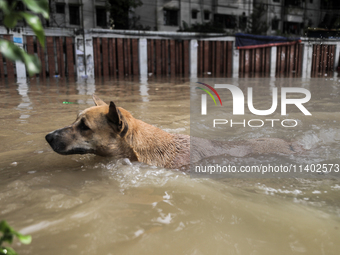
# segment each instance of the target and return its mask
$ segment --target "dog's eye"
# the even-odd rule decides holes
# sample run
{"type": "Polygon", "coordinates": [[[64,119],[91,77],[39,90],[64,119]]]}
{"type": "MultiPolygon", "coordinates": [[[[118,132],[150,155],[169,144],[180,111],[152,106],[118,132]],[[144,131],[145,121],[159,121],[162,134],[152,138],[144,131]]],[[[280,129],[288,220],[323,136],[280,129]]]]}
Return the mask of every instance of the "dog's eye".
{"type": "Polygon", "coordinates": [[[90,129],[85,123],[83,119],[82,119],[78,127],[79,127],[80,130],[85,131],[90,130],[90,129]]]}

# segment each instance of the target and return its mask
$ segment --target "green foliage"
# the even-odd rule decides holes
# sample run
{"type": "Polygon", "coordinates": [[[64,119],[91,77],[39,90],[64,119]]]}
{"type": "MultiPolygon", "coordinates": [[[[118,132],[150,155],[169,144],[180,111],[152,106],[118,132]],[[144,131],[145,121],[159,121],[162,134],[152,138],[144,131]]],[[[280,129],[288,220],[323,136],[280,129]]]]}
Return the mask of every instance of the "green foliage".
{"type": "Polygon", "coordinates": [[[214,23],[210,22],[204,23],[203,24],[197,23],[193,24],[190,28],[189,25],[184,21],[182,21],[182,27],[177,31],[182,32],[189,32],[208,33],[225,33],[225,31],[222,25],[218,23],[214,23]]]}
{"type": "MultiPolygon", "coordinates": [[[[49,16],[48,1],[46,0],[21,0],[32,13],[23,11],[17,11],[16,8],[19,0],[4,1],[6,0],[0,0],[0,8],[4,15],[4,25],[9,29],[13,29],[17,24],[21,20],[25,20],[34,32],[43,48],[45,45],[45,37],[44,30],[39,17],[37,15],[39,14],[48,20],[49,16]]],[[[24,50],[17,46],[12,42],[6,40],[0,39],[0,52],[7,58],[13,61],[22,61],[26,66],[29,75],[32,75],[36,73],[39,73],[41,65],[40,61],[37,56],[27,54],[24,50]]]]}
{"type": "Polygon", "coordinates": [[[11,248],[2,246],[2,242],[6,242],[10,244],[13,242],[13,238],[16,237],[20,240],[21,243],[26,244],[30,244],[32,239],[31,236],[27,235],[23,235],[17,232],[10,227],[6,221],[1,221],[0,224],[0,233],[2,233],[2,235],[0,238],[0,255],[17,255],[17,253],[11,248]]]}

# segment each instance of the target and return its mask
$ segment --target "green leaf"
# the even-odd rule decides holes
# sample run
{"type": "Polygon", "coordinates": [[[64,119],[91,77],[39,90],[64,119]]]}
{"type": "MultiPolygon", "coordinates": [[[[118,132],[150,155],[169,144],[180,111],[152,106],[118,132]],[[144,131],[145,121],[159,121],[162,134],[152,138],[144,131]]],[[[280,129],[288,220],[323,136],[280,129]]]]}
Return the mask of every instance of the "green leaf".
{"type": "MultiPolygon", "coordinates": [[[[31,76],[36,73],[40,73],[41,64],[39,58],[36,56],[27,54],[24,50],[17,46],[13,43],[6,40],[0,40],[0,52],[7,58],[14,61],[20,61],[24,63],[29,74],[31,76]]],[[[10,233],[16,233],[13,229],[9,227],[7,223],[5,222],[10,229],[10,233]]],[[[1,232],[1,228],[0,226],[0,230],[1,232]]]]}
{"type": "Polygon", "coordinates": [[[21,15],[17,13],[13,12],[12,11],[9,15],[5,15],[4,21],[4,25],[9,28],[14,28],[16,25],[18,20],[21,19],[21,15]]]}
{"type": "Polygon", "coordinates": [[[9,233],[7,233],[3,235],[2,238],[2,242],[7,242],[11,244],[13,241],[13,234],[9,233]]]}
{"type": "Polygon", "coordinates": [[[25,18],[26,21],[33,30],[37,37],[39,41],[43,48],[45,45],[45,36],[43,27],[40,20],[38,16],[32,14],[21,12],[21,16],[25,18]]]}
{"type": "Polygon", "coordinates": [[[4,232],[3,233],[7,231],[8,227],[9,229],[10,227],[7,222],[3,220],[3,221],[0,222],[0,232],[4,232]]]}
{"type": "Polygon", "coordinates": [[[30,244],[32,240],[32,237],[29,235],[23,235],[15,231],[14,230],[14,235],[19,239],[21,243],[26,244],[30,244]]]}
{"type": "Polygon", "coordinates": [[[3,234],[12,233],[13,231],[13,230],[5,220],[4,220],[0,222],[0,232],[5,233],[3,234]]]}
{"type": "Polygon", "coordinates": [[[49,5],[47,0],[23,0],[23,1],[30,10],[36,13],[42,14],[44,18],[49,19],[49,5]]]}
{"type": "Polygon", "coordinates": [[[1,247],[0,245],[0,255],[7,255],[7,249],[5,247],[1,247]]]}
{"type": "Polygon", "coordinates": [[[24,62],[27,70],[30,76],[34,75],[35,74],[40,72],[41,68],[41,63],[38,57],[34,55],[27,54],[25,51],[23,56],[24,58],[24,62]]]}
{"type": "Polygon", "coordinates": [[[6,15],[10,12],[10,8],[8,6],[7,1],[1,0],[0,1],[0,8],[4,13],[6,15]]]}
{"type": "Polygon", "coordinates": [[[0,250],[0,254],[3,255],[1,254],[10,255],[19,255],[14,251],[15,250],[9,247],[1,247],[0,250]],[[1,252],[2,249],[2,254],[1,252]]]}
{"type": "MultiPolygon", "coordinates": [[[[13,61],[20,60],[24,62],[23,59],[23,57],[22,52],[24,51],[13,43],[9,41],[5,40],[0,40],[0,51],[3,55],[5,57],[13,61]]],[[[6,222],[5,223],[8,225],[6,222]]]]}

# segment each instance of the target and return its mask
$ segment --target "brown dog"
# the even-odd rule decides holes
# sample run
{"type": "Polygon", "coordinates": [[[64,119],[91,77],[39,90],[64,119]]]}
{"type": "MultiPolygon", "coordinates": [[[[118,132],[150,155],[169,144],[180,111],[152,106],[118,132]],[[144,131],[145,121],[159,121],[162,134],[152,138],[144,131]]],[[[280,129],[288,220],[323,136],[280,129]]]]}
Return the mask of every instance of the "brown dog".
{"type": "MultiPolygon", "coordinates": [[[[90,153],[102,156],[118,158],[128,158],[132,161],[139,161],[151,165],[168,168],[186,168],[190,165],[190,136],[181,134],[170,134],[156,127],[134,118],[129,112],[122,108],[117,108],[113,102],[108,105],[100,99],[94,95],[93,99],[96,105],[85,110],[79,114],[75,122],[71,125],[61,129],[56,130],[48,134],[45,138],[55,152],[63,155],[78,154],[85,154],[90,153]]],[[[295,152],[298,147],[281,139],[269,138],[252,139],[239,142],[226,142],[211,141],[199,138],[191,138],[195,140],[191,153],[193,162],[206,157],[226,154],[239,157],[254,153],[258,154],[279,153],[290,154],[295,152]]]]}

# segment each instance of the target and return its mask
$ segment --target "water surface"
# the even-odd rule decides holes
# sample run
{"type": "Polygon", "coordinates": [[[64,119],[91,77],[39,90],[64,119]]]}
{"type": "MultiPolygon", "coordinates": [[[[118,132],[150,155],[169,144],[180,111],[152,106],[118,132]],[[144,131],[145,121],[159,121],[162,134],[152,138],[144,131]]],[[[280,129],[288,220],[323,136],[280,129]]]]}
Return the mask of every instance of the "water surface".
{"type": "MultiPolygon", "coordinates": [[[[61,156],[53,152],[44,138],[47,133],[72,123],[80,111],[94,105],[91,96],[94,92],[106,102],[112,101],[131,112],[133,116],[169,132],[190,134],[190,82],[185,80],[165,80],[142,82],[130,80],[120,81],[89,81],[67,82],[62,80],[21,82],[0,85],[0,219],[5,219],[17,230],[33,236],[31,245],[21,245],[15,240],[13,247],[21,254],[240,254],[338,254],[340,247],[340,181],[332,176],[325,179],[294,178],[290,179],[193,179],[181,172],[159,168],[125,160],[106,159],[90,155],[61,156]]],[[[298,86],[308,88],[312,94],[312,100],[308,107],[313,114],[313,120],[302,119],[303,128],[289,132],[279,129],[251,130],[224,130],[231,140],[268,136],[300,141],[308,149],[307,153],[291,160],[298,162],[318,162],[326,159],[339,164],[340,116],[340,82],[336,79],[285,79],[269,80],[244,78],[234,82],[241,84],[247,83],[264,91],[268,89],[268,83],[274,86],[298,86]]],[[[238,159],[245,163],[264,159],[260,156],[238,159]]],[[[273,161],[282,161],[281,156],[271,156],[273,161]]],[[[254,94],[259,103],[264,95],[254,94]]]]}

